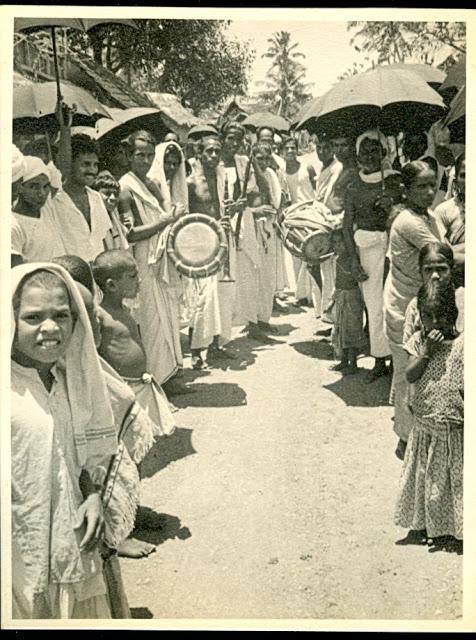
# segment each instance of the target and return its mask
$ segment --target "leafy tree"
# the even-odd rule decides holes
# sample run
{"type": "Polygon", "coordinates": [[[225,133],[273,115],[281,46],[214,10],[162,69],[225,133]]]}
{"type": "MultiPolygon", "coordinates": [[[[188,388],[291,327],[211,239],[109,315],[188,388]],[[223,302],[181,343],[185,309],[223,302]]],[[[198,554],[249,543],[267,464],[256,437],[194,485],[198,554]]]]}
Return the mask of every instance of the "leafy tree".
{"type": "Polygon", "coordinates": [[[205,108],[215,107],[231,96],[244,94],[248,85],[248,74],[254,55],[247,42],[242,43],[227,37],[226,31],[231,21],[205,20],[146,19],[138,21],[140,27],[138,31],[122,25],[102,25],[86,33],[70,32],[70,45],[73,50],[93,56],[96,62],[128,80],[134,88],[144,91],[175,93],[182,102],[196,113],[205,108]]]}
{"type": "Polygon", "coordinates": [[[466,52],[466,25],[462,22],[382,22],[356,21],[348,23],[348,30],[356,30],[351,41],[357,51],[369,54],[377,53],[377,63],[403,63],[410,58],[416,59],[422,63],[433,64],[436,54],[445,46],[450,47],[456,55],[466,52]]]}
{"type": "Polygon", "coordinates": [[[258,94],[258,98],[264,101],[269,105],[268,109],[290,119],[311,96],[309,92],[310,84],[304,82],[306,72],[306,68],[299,59],[304,59],[306,55],[297,51],[298,43],[291,44],[291,36],[289,32],[280,31],[275,33],[268,39],[269,47],[262,57],[272,59],[272,64],[268,71],[266,80],[258,83],[267,87],[258,94]]]}

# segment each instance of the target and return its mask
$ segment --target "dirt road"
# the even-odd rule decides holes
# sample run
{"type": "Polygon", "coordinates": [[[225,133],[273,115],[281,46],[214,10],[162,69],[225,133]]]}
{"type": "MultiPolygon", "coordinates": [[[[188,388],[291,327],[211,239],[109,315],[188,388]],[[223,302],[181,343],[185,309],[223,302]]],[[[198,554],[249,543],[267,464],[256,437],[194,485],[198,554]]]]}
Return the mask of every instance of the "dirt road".
{"type": "MultiPolygon", "coordinates": [[[[453,619],[461,616],[461,555],[405,542],[407,532],[393,525],[393,513],[401,464],[394,455],[396,440],[391,427],[392,410],[387,404],[389,381],[386,377],[368,386],[362,382],[363,373],[345,378],[328,370],[333,356],[328,345],[312,335],[317,326],[312,311],[292,312],[272,319],[280,327],[279,343],[264,346],[240,336],[234,343],[241,358],[205,372],[185,372],[198,392],[173,399],[182,408],[176,415],[180,429],[166,442],[161,442],[148,456],[143,467],[142,504],[160,514],[158,529],[138,531],[139,538],[160,544],[156,552],[144,560],[120,560],[133,617],[174,618],[274,618],[453,619]]],[[[359,360],[360,367],[371,367],[370,359],[359,360]]]]}

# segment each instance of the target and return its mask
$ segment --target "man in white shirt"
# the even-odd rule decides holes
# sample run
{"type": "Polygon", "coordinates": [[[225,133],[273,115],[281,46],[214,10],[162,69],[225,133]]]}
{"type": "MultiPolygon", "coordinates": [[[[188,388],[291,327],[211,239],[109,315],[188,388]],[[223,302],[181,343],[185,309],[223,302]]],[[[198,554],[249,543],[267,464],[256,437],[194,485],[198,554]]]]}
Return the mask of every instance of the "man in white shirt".
{"type": "Polygon", "coordinates": [[[18,196],[13,206],[11,225],[11,265],[15,266],[24,262],[46,262],[63,252],[52,220],[51,208],[49,196],[50,192],[50,180],[48,168],[41,159],[31,156],[23,156],[21,182],[18,187],[18,196]]]}
{"type": "Polygon", "coordinates": [[[52,200],[52,208],[56,230],[64,249],[64,254],[77,255],[87,261],[92,262],[96,256],[107,248],[106,240],[111,234],[111,222],[101,195],[95,191],[91,187],[98,173],[99,161],[96,143],[86,135],[79,134],[71,137],[71,169],[64,186],[52,200]]]}

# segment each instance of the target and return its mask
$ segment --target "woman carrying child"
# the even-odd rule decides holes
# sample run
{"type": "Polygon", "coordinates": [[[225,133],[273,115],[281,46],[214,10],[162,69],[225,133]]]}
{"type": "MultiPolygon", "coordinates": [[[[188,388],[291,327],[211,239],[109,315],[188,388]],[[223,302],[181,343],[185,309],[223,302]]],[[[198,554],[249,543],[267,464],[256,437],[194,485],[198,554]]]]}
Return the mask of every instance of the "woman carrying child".
{"type": "Polygon", "coordinates": [[[413,426],[409,436],[402,473],[400,491],[395,517],[396,524],[420,532],[430,538],[450,536],[462,541],[463,535],[463,436],[464,414],[464,368],[463,335],[458,335],[455,325],[458,313],[452,283],[442,289],[431,280],[422,286],[418,294],[417,303],[422,325],[421,330],[414,333],[405,345],[409,358],[406,374],[408,382],[416,385],[412,404],[413,426]]]}

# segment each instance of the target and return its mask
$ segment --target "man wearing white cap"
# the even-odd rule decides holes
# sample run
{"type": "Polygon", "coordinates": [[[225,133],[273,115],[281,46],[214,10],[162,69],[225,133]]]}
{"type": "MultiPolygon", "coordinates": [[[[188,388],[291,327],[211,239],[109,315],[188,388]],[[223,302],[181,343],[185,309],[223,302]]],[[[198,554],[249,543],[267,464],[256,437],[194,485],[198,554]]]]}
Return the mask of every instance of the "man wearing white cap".
{"type": "Polygon", "coordinates": [[[19,177],[18,160],[14,161],[12,180],[18,183],[18,198],[14,205],[12,216],[11,245],[11,256],[12,266],[25,262],[42,261],[49,261],[55,256],[63,253],[52,219],[51,207],[47,201],[50,194],[50,176],[48,168],[41,159],[31,156],[22,156],[21,183],[19,177]]]}

